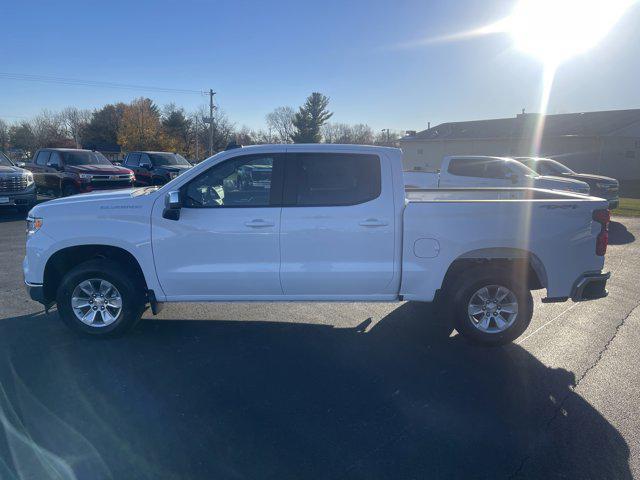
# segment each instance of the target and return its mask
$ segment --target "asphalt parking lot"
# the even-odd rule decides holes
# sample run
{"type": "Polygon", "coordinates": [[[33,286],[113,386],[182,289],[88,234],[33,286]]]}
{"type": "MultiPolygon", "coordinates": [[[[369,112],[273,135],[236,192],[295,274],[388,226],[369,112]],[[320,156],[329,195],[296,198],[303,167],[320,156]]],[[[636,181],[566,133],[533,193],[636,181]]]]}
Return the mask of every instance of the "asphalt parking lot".
{"type": "Polygon", "coordinates": [[[542,304],[538,292],[533,322],[518,344],[492,349],[471,346],[452,333],[427,304],[193,304],[168,306],[158,318],[148,315],[128,337],[109,341],[79,338],[66,329],[53,311],[48,315],[27,297],[22,286],[21,261],[24,254],[24,221],[16,212],[0,211],[0,417],[4,433],[0,440],[0,478],[68,479],[301,478],[565,478],[622,479],[640,475],[640,373],[640,241],[640,219],[614,219],[606,268],[612,271],[608,298],[586,303],[542,304]]]}

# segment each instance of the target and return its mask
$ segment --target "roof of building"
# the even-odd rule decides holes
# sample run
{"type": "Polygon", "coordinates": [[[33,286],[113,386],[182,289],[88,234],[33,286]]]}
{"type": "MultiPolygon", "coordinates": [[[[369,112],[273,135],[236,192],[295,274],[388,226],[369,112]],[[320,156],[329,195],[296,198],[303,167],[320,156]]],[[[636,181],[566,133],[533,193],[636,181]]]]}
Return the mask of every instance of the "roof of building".
{"type": "MultiPolygon", "coordinates": [[[[514,117],[508,118],[444,123],[423,131],[402,138],[401,141],[410,140],[470,139],[510,138],[531,137],[541,116],[536,113],[523,113],[514,117]]],[[[623,128],[640,121],[640,109],[603,111],[548,115],[544,116],[544,135],[553,137],[566,136],[596,136],[609,135],[623,128]]]]}

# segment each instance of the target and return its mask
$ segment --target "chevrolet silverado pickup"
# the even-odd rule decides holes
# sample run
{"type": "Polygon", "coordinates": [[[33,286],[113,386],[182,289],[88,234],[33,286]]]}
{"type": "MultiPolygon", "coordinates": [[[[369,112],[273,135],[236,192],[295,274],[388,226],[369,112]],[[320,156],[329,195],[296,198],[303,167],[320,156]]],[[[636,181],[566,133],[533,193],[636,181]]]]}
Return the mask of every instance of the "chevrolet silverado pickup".
{"type": "Polygon", "coordinates": [[[440,172],[407,171],[404,175],[407,188],[450,188],[483,187],[499,188],[514,187],[551,189],[586,194],[590,194],[589,185],[582,181],[575,179],[541,175],[513,158],[484,156],[450,156],[444,158],[440,172]]]}
{"type": "Polygon", "coordinates": [[[100,153],[91,150],[56,148],[45,148],[37,151],[31,162],[24,166],[33,173],[38,192],[58,197],[67,196],[99,190],[108,190],[133,187],[135,178],[133,172],[129,169],[113,165],[109,160],[100,153]]]}
{"type": "Polygon", "coordinates": [[[32,298],[49,308],[55,303],[62,321],[80,333],[98,336],[120,335],[137,322],[148,305],[155,314],[164,302],[269,301],[437,301],[460,334],[483,344],[501,344],[515,339],[526,329],[533,315],[532,289],[546,289],[545,302],[589,300],[605,296],[608,273],[602,272],[608,239],[609,212],[606,201],[582,195],[539,189],[462,189],[404,190],[401,151],[391,147],[317,145],[267,145],[229,150],[213,156],[163,186],[93,193],[49,201],[32,208],[27,219],[27,246],[23,267],[25,282],[32,298]],[[261,172],[260,183],[239,181],[247,167],[261,172]]]}

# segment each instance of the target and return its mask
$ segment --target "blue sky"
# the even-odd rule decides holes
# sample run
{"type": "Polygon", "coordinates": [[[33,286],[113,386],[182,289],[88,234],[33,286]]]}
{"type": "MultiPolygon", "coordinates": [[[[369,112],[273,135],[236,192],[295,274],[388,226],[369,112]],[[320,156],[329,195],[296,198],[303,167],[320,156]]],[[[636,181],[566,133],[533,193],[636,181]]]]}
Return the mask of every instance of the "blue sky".
{"type": "MultiPolygon", "coordinates": [[[[510,13],[514,1],[483,0],[435,1],[270,1],[97,2],[85,1],[29,2],[13,0],[0,6],[0,72],[51,76],[197,90],[212,88],[218,92],[217,103],[238,126],[263,127],[265,114],[281,105],[299,106],[310,92],[319,90],[330,97],[334,122],[369,123],[373,128],[424,129],[428,123],[513,116],[522,109],[537,111],[542,67],[538,61],[514,50],[510,36],[500,35],[401,49],[394,46],[426,37],[434,37],[488,24],[510,13]]],[[[636,5],[598,46],[560,66],[548,108],[551,113],[613,109],[640,108],[640,8],[636,5]]],[[[11,121],[37,114],[42,108],[57,110],[71,105],[89,109],[145,95],[162,105],[172,101],[190,110],[206,103],[204,96],[44,84],[0,78],[0,118],[11,121]]]]}

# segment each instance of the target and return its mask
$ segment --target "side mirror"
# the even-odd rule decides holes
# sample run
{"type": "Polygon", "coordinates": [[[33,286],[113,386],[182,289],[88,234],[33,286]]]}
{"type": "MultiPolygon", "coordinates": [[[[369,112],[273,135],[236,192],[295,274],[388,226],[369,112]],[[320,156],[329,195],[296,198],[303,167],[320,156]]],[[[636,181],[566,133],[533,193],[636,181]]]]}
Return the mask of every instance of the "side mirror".
{"type": "Polygon", "coordinates": [[[16,166],[20,168],[24,168],[26,165],[26,163],[24,162],[17,162],[16,166]]]}
{"type": "Polygon", "coordinates": [[[168,192],[165,198],[165,207],[163,211],[163,218],[176,221],[180,219],[180,211],[182,207],[182,204],[180,196],[180,191],[177,190],[168,192]]]}
{"type": "Polygon", "coordinates": [[[47,165],[45,166],[52,168],[56,170],[60,170],[60,164],[56,163],[47,163],[47,165]]]}
{"type": "Polygon", "coordinates": [[[510,180],[512,184],[514,184],[518,183],[519,179],[518,175],[516,173],[510,172],[511,173],[507,173],[506,178],[510,180]]]}

